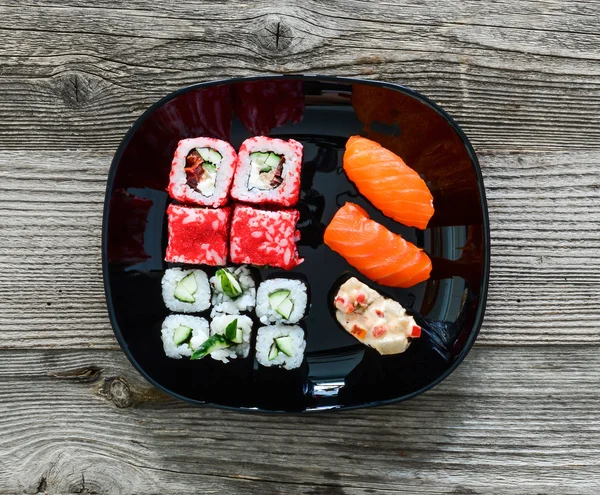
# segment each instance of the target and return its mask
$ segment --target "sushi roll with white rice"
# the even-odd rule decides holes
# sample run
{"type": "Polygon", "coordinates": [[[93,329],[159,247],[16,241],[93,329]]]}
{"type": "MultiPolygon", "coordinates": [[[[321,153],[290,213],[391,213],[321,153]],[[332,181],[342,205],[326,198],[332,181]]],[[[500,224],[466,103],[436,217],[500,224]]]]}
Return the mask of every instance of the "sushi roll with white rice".
{"type": "Polygon", "coordinates": [[[209,338],[209,327],[208,322],[204,318],[185,315],[170,315],[163,321],[161,332],[161,336],[165,353],[167,357],[175,359],[180,359],[185,356],[188,357],[192,355],[193,351],[209,338]]]}
{"type": "Polygon", "coordinates": [[[252,327],[252,321],[248,316],[230,315],[219,315],[214,317],[210,325],[210,337],[195,349],[191,359],[200,359],[210,354],[213,359],[227,363],[230,359],[234,359],[238,357],[245,358],[249,355],[252,327]]]}
{"type": "Polygon", "coordinates": [[[226,205],[228,198],[228,194],[236,166],[237,154],[231,145],[224,141],[212,138],[202,137],[184,139],[179,142],[172,161],[168,191],[171,197],[181,202],[204,206],[211,206],[216,207],[226,205]]]}
{"type": "Polygon", "coordinates": [[[296,323],[305,316],[307,305],[307,294],[306,285],[300,280],[280,278],[263,281],[259,286],[257,293],[256,313],[262,323],[267,324],[274,322],[290,324],[291,323],[296,323]]]}
{"type": "Polygon", "coordinates": [[[288,370],[294,369],[299,367],[303,361],[306,344],[304,337],[304,331],[298,326],[292,326],[278,324],[259,328],[256,343],[256,358],[259,364],[267,367],[274,366],[281,366],[288,370]]]}
{"type": "Polygon", "coordinates": [[[232,188],[231,195],[236,200],[248,203],[263,204],[273,204],[283,206],[292,206],[296,204],[299,197],[301,168],[303,148],[299,142],[291,139],[287,141],[261,136],[255,136],[244,141],[240,147],[235,175],[232,188]]]}
{"type": "Polygon", "coordinates": [[[228,267],[217,270],[215,274],[210,280],[210,284],[213,290],[212,300],[213,308],[210,316],[214,316],[219,313],[232,314],[238,314],[244,311],[249,311],[254,308],[256,300],[256,292],[254,280],[248,267],[244,266],[236,267],[228,267]]]}
{"type": "Polygon", "coordinates": [[[196,269],[191,270],[187,270],[179,268],[166,269],[162,282],[162,294],[166,307],[172,311],[187,313],[200,312],[210,308],[211,292],[208,278],[204,271],[196,269]]]}

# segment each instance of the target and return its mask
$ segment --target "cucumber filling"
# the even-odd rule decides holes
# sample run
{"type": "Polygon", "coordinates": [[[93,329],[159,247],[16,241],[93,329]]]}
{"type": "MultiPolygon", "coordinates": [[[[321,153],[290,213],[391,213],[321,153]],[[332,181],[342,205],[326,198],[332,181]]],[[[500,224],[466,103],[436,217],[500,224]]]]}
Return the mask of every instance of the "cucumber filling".
{"type": "Polygon", "coordinates": [[[231,341],[224,335],[216,334],[210,337],[197,348],[193,353],[190,358],[192,360],[201,359],[203,358],[215,350],[227,348],[231,346],[231,341]]]}
{"type": "Polygon", "coordinates": [[[226,268],[218,269],[215,274],[218,281],[221,286],[216,288],[229,297],[234,299],[240,296],[244,292],[237,278],[226,268]]]}
{"type": "Polygon", "coordinates": [[[186,178],[188,186],[206,196],[210,196],[214,193],[216,184],[217,170],[222,160],[222,155],[214,149],[208,148],[194,148],[188,154],[186,158],[186,164],[184,169],[186,173],[186,178]]]}
{"type": "Polygon", "coordinates": [[[180,301],[190,303],[194,303],[196,299],[195,299],[194,295],[197,292],[198,288],[196,280],[194,273],[190,273],[184,277],[184,278],[177,282],[174,293],[174,297],[180,301]]]}
{"type": "Polygon", "coordinates": [[[272,190],[276,188],[283,183],[283,170],[285,162],[285,156],[266,151],[268,152],[254,152],[249,155],[251,163],[250,173],[248,181],[248,189],[272,190]]]}
{"type": "Polygon", "coordinates": [[[192,333],[192,329],[188,327],[182,326],[178,326],[174,331],[173,339],[176,346],[178,346],[187,342],[191,339],[192,333]]]}
{"type": "Polygon", "coordinates": [[[271,345],[268,355],[268,360],[272,361],[273,360],[277,357],[279,353],[279,348],[278,350],[277,346],[275,342],[271,345]]]}
{"type": "Polygon", "coordinates": [[[275,311],[285,319],[289,319],[294,308],[293,302],[291,298],[291,294],[290,290],[286,289],[281,289],[272,293],[268,296],[271,309],[275,311]]]}
{"type": "Polygon", "coordinates": [[[232,343],[237,344],[241,344],[243,341],[243,333],[242,329],[238,327],[238,320],[236,317],[232,322],[228,324],[225,330],[225,335],[232,343]]]}
{"type": "Polygon", "coordinates": [[[274,342],[279,351],[283,352],[285,354],[289,357],[293,357],[293,347],[292,338],[289,336],[283,336],[274,339],[274,342]]]}

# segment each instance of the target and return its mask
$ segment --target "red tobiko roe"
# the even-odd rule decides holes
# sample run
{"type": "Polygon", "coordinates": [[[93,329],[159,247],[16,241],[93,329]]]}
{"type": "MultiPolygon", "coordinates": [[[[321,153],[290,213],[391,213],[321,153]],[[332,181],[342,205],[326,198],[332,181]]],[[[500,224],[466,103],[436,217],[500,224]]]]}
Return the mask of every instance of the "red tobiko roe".
{"type": "Polygon", "coordinates": [[[172,204],[167,208],[168,220],[168,245],[165,260],[171,262],[223,266],[227,263],[230,208],[202,208],[188,207],[172,204]]]}
{"type": "Polygon", "coordinates": [[[231,261],[234,263],[278,267],[288,270],[293,268],[303,261],[297,253],[296,242],[299,238],[299,233],[296,229],[296,224],[299,218],[299,212],[295,210],[281,210],[273,211],[238,205],[234,210],[231,227],[230,244],[231,261]]]}

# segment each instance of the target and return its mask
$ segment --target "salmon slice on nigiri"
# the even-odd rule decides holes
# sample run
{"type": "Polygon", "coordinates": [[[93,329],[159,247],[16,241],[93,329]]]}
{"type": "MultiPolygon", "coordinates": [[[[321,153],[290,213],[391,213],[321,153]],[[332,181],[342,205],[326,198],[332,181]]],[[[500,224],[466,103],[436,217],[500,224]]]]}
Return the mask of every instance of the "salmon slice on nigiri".
{"type": "Polygon", "coordinates": [[[430,258],[418,247],[390,231],[382,225],[370,219],[366,211],[355,203],[347,203],[338,210],[325,230],[324,237],[325,244],[345,258],[348,263],[372,280],[382,285],[406,288],[410,287],[429,278],[432,266],[430,258]]]}
{"type": "Polygon", "coordinates": [[[433,197],[423,179],[398,156],[374,141],[358,136],[351,136],[347,142],[343,160],[343,167],[350,180],[354,182],[360,193],[387,216],[405,225],[425,229],[434,212],[433,197]]]}

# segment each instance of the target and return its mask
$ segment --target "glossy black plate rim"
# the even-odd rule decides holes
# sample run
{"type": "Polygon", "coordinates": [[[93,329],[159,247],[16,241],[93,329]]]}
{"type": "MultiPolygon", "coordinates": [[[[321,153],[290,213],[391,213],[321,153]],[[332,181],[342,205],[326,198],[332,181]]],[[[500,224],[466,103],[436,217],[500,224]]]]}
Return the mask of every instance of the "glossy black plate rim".
{"type": "Polygon", "coordinates": [[[157,101],[143,112],[132,125],[122,140],[112,160],[108,175],[103,210],[101,255],[103,279],[109,319],[120,347],[136,370],[151,384],[169,395],[195,406],[206,406],[214,408],[242,412],[258,412],[274,414],[303,414],[309,412],[315,412],[349,410],[395,404],[412,398],[435,387],[444,380],[459,366],[471,349],[481,329],[487,302],[491,257],[491,243],[488,208],[481,168],[475,152],[465,133],[448,113],[429,98],[410,88],[394,83],[357,78],[336,76],[291,74],[232,78],[202,82],[176,90],[157,101]],[[217,85],[234,83],[284,79],[321,82],[355,84],[361,84],[387,88],[407,94],[424,103],[443,117],[457,133],[466,149],[472,162],[477,181],[482,213],[482,225],[484,232],[483,273],[479,302],[473,326],[464,347],[449,368],[435,380],[422,388],[404,396],[396,398],[369,402],[350,406],[339,405],[315,407],[292,413],[282,410],[264,409],[257,407],[235,407],[192,399],[172,391],[160,384],[147,374],[134,357],[128,348],[122,333],[116,320],[108,276],[108,215],[114,180],[118,164],[132,137],[149,115],[169,101],[188,92],[217,85]]]}

